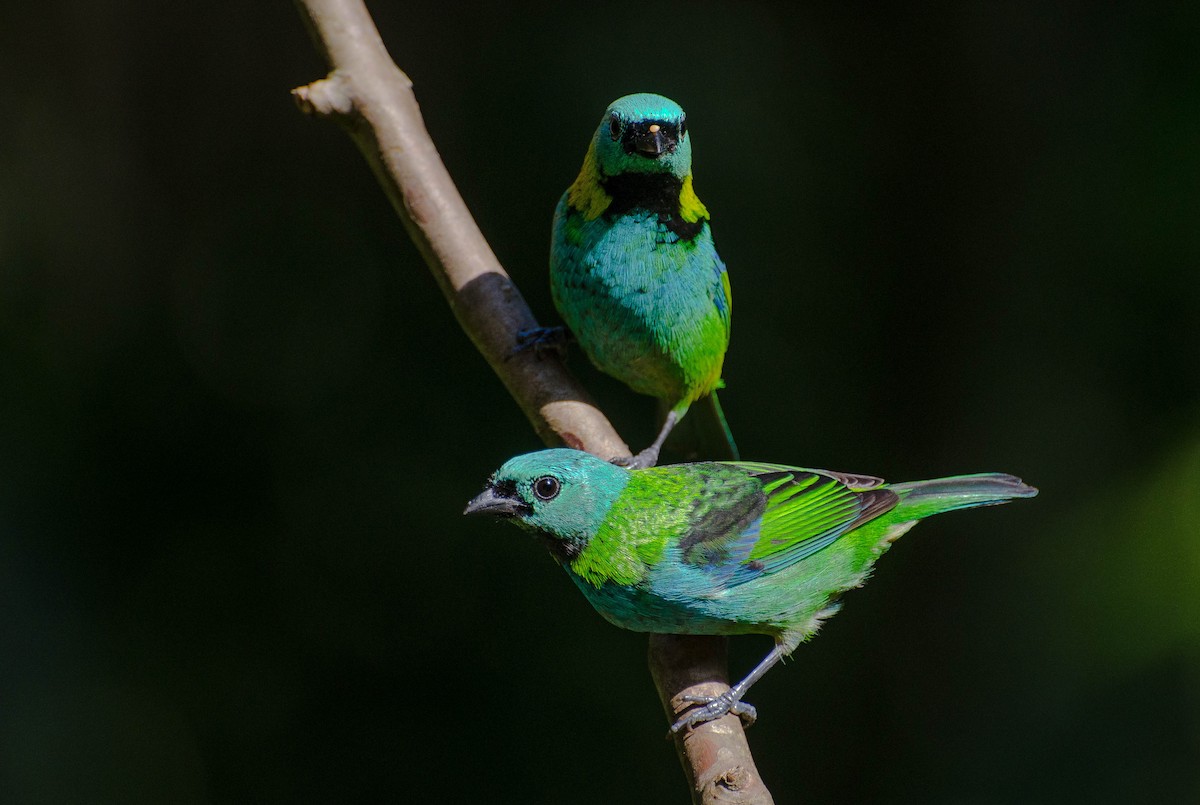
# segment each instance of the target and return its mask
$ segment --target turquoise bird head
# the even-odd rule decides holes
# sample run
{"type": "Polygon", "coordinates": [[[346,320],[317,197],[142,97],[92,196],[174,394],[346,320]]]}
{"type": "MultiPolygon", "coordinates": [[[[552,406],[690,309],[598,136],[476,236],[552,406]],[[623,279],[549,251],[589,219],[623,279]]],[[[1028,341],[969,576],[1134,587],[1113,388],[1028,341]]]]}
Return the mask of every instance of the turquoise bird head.
{"type": "Polygon", "coordinates": [[[638,93],[619,98],[608,107],[594,135],[593,144],[597,164],[603,176],[616,176],[629,173],[654,174],[670,174],[682,180],[691,172],[691,143],[683,110],[677,103],[660,95],[649,93],[638,93]]]}
{"type": "Polygon", "coordinates": [[[511,459],[492,475],[483,491],[467,504],[463,514],[486,514],[512,519],[517,524],[540,535],[555,556],[565,561],[574,558],[583,550],[628,482],[630,471],[580,451],[560,448],[525,454],[511,459]]]}

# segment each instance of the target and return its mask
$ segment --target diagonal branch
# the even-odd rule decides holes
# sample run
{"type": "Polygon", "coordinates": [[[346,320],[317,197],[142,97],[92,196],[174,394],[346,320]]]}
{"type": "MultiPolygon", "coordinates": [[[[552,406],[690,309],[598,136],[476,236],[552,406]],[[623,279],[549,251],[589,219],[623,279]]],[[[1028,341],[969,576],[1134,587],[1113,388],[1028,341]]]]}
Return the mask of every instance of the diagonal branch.
{"type": "MultiPolygon", "coordinates": [[[[537,326],[528,306],[484,239],[446,170],[423,123],[408,77],[392,62],[362,0],[296,0],[299,11],[331,70],[327,77],[292,91],[299,107],[307,114],[333,119],[343,127],[359,147],[435,277],[461,325],[547,444],[565,444],[607,458],[629,454],[629,449],[577,381],[556,357],[538,357],[531,350],[513,355],[517,332],[537,326]]],[[[697,803],[771,803],[771,798],[758,775],[738,718],[728,715],[677,738],[677,745],[697,803]]],[[[652,635],[650,643],[650,665],[669,717],[685,708],[683,695],[715,695],[727,689],[724,639],[652,635]]]]}

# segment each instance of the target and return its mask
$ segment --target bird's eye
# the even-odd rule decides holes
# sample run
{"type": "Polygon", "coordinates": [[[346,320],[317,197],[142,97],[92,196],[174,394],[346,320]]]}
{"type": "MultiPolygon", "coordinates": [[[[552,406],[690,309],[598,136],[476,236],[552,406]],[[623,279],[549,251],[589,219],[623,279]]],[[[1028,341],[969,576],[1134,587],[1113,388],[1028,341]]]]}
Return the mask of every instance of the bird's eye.
{"type": "Polygon", "coordinates": [[[687,130],[685,117],[681,117],[678,129],[680,140],[686,135],[687,130]]]}
{"type": "Polygon", "coordinates": [[[613,114],[610,121],[610,133],[613,140],[617,140],[620,136],[621,132],[621,123],[619,117],[615,114],[613,114]]]}
{"type": "Polygon", "coordinates": [[[551,476],[544,476],[535,480],[533,484],[533,492],[540,500],[547,501],[554,499],[560,492],[560,484],[558,480],[551,476]]]}

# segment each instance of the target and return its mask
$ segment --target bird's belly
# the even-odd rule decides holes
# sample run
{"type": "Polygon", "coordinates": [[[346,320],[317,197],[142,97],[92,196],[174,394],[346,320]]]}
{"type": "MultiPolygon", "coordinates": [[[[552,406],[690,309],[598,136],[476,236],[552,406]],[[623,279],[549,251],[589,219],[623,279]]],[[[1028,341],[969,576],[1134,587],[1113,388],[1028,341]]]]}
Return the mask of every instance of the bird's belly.
{"type": "Polygon", "coordinates": [[[568,570],[569,574],[597,611],[616,626],[636,631],[706,635],[765,634],[789,639],[793,644],[814,633],[823,621],[838,610],[837,597],[843,592],[861,584],[878,552],[870,551],[863,555],[852,545],[836,545],[775,574],[760,576],[738,584],[728,584],[729,576],[718,568],[689,565],[670,549],[637,584],[625,585],[606,582],[597,586],[568,570]]]}
{"type": "Polygon", "coordinates": [[[674,401],[694,399],[712,391],[718,384],[729,332],[714,299],[714,288],[720,288],[720,264],[711,250],[677,238],[654,221],[626,217],[612,226],[592,222],[577,233],[572,243],[558,246],[551,266],[552,288],[558,310],[595,366],[622,381],[638,392],[674,401]]]}
{"type": "Polygon", "coordinates": [[[764,631],[749,625],[718,616],[693,602],[683,602],[666,599],[638,587],[605,583],[598,588],[572,574],[573,578],[596,610],[613,625],[633,631],[680,634],[715,635],[743,634],[764,631]]]}
{"type": "Polygon", "coordinates": [[[784,626],[758,617],[753,607],[746,607],[736,598],[714,590],[711,595],[697,588],[687,591],[680,588],[666,589],[661,583],[664,574],[674,576],[674,571],[660,567],[651,570],[650,578],[638,585],[624,585],[607,582],[597,586],[568,570],[569,575],[597,611],[612,624],[632,631],[698,635],[781,634],[784,626]]]}

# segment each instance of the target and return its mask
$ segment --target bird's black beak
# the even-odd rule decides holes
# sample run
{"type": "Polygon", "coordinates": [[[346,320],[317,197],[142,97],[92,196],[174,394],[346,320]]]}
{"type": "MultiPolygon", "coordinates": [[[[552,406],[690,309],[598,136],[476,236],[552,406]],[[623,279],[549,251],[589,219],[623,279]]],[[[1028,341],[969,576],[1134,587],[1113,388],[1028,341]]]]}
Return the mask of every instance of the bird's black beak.
{"type": "Polygon", "coordinates": [[[622,139],[623,150],[631,154],[636,153],[651,159],[656,159],[675,150],[678,144],[678,128],[676,124],[660,121],[649,121],[630,124],[626,129],[622,139]]]}
{"type": "Polygon", "coordinates": [[[469,502],[464,510],[463,515],[485,514],[502,517],[512,517],[529,513],[529,506],[519,499],[499,494],[493,486],[489,485],[477,496],[469,502]]]}

